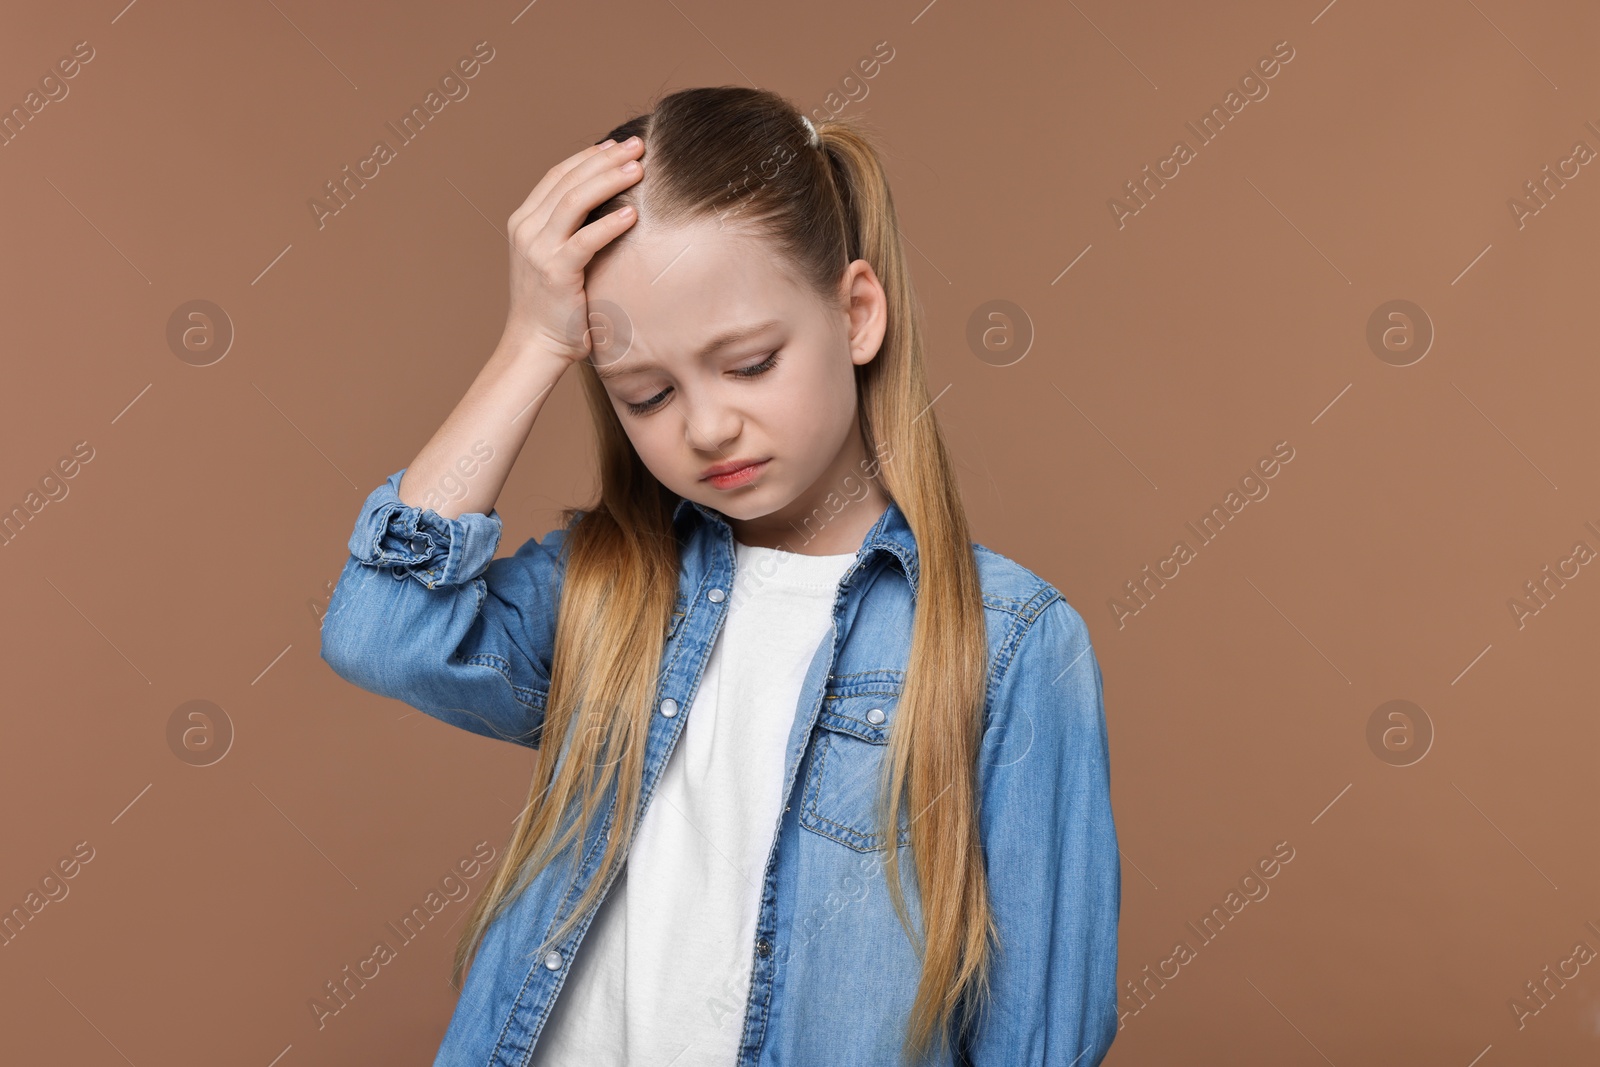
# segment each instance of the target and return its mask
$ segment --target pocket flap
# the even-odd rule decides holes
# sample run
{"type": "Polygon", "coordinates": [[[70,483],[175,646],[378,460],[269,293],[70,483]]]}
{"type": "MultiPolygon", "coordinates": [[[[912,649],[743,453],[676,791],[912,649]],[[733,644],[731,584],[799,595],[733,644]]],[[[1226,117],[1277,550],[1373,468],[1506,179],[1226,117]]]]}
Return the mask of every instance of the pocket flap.
{"type": "Polygon", "coordinates": [[[896,670],[874,670],[830,677],[818,718],[818,725],[835,732],[845,733],[873,744],[885,744],[894,719],[894,712],[904,680],[904,672],[896,670]]]}

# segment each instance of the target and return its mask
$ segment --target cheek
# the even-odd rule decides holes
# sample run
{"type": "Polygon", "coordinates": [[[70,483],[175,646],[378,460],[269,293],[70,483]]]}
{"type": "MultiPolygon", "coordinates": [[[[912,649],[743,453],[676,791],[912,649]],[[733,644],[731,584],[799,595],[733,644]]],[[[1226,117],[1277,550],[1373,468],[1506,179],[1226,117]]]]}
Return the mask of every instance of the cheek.
{"type": "Polygon", "coordinates": [[[641,420],[634,417],[621,402],[612,399],[612,405],[625,435],[637,453],[648,462],[652,454],[652,441],[659,438],[659,434],[653,427],[649,419],[641,420]]]}
{"type": "Polygon", "coordinates": [[[802,425],[807,436],[814,440],[819,448],[832,449],[841,445],[853,426],[856,400],[854,377],[847,371],[841,372],[836,365],[810,378],[803,384],[803,394],[792,407],[792,416],[802,425]]]}
{"type": "Polygon", "coordinates": [[[627,435],[635,450],[648,466],[652,464],[666,451],[667,432],[662,428],[665,424],[662,417],[668,412],[660,412],[654,417],[640,420],[624,414],[623,426],[627,435]]]}
{"type": "Polygon", "coordinates": [[[842,376],[832,368],[824,368],[822,359],[818,356],[805,375],[794,375],[768,404],[773,418],[787,428],[811,439],[836,437],[850,421],[854,403],[854,378],[842,376]]]}
{"type": "Polygon", "coordinates": [[[818,407],[817,398],[811,390],[797,385],[790,385],[764,394],[759,403],[748,409],[768,447],[784,452],[808,454],[816,450],[817,440],[829,432],[826,426],[820,424],[819,414],[823,409],[818,407]]]}

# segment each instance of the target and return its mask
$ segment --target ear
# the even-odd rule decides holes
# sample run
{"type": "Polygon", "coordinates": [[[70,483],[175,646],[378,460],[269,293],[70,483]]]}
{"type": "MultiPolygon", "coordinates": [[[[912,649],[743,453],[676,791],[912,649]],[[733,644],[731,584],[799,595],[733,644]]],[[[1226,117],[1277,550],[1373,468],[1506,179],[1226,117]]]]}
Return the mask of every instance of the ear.
{"type": "Polygon", "coordinates": [[[865,365],[877,356],[887,329],[887,296],[869,261],[858,259],[848,264],[841,282],[841,302],[846,308],[848,316],[848,338],[851,360],[855,365],[865,365]]]}

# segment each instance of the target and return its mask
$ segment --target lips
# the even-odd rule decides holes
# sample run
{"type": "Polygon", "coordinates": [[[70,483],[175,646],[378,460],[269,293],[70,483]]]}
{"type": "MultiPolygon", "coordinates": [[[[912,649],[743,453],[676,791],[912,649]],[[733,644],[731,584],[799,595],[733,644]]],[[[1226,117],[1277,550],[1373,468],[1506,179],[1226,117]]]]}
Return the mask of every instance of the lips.
{"type": "Polygon", "coordinates": [[[770,460],[761,460],[740,465],[732,465],[733,469],[729,470],[730,464],[723,464],[713,470],[722,469],[727,473],[713,473],[701,480],[718,491],[733,491],[755,483],[762,477],[770,460]]]}
{"type": "Polygon", "coordinates": [[[747,461],[733,461],[715,465],[705,470],[701,476],[701,480],[708,480],[714,477],[730,474],[748,467],[753,466],[765,461],[759,460],[749,460],[747,461]]]}

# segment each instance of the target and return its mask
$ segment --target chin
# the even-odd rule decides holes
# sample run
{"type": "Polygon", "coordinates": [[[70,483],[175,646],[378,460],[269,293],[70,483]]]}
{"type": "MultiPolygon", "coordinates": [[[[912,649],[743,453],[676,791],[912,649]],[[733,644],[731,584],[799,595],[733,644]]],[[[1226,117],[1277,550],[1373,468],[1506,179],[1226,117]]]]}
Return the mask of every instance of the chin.
{"type": "Polygon", "coordinates": [[[702,503],[720,512],[728,518],[739,521],[750,521],[770,515],[781,509],[779,505],[774,505],[764,486],[755,486],[738,495],[719,494],[711,499],[702,499],[702,503]]]}
{"type": "Polygon", "coordinates": [[[721,501],[716,500],[704,501],[708,506],[720,512],[728,518],[740,521],[747,521],[758,518],[770,513],[772,509],[746,498],[734,499],[724,497],[721,501]]]}

